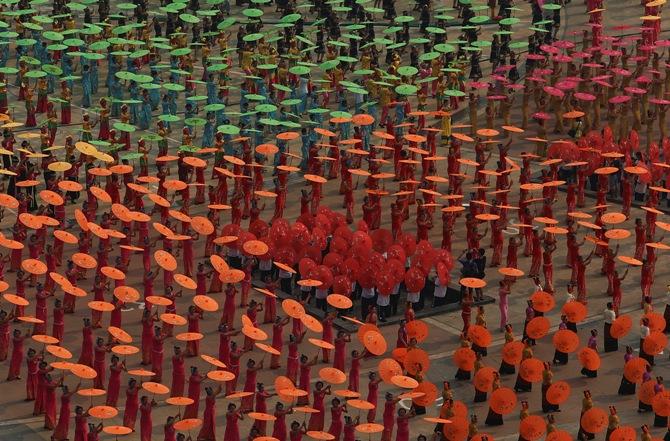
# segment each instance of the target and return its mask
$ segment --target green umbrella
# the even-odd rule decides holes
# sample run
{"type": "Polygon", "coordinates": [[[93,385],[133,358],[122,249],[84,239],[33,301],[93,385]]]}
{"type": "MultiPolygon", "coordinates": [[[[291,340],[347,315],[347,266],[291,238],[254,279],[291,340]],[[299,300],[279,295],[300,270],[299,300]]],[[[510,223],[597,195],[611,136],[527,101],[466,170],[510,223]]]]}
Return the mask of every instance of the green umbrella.
{"type": "Polygon", "coordinates": [[[241,13],[247,17],[253,18],[257,18],[263,16],[264,12],[262,10],[255,8],[248,8],[244,10],[241,13]]]}
{"type": "Polygon", "coordinates": [[[244,96],[247,100],[254,101],[266,101],[266,97],[263,96],[258,94],[247,94],[244,96]]]}
{"type": "Polygon", "coordinates": [[[224,134],[231,135],[235,135],[239,134],[240,130],[239,127],[228,124],[224,124],[217,127],[217,131],[224,134]]]}
{"type": "Polygon", "coordinates": [[[127,153],[120,156],[120,159],[125,160],[132,160],[139,159],[143,157],[143,153],[135,152],[130,152],[132,153],[127,153]]]}
{"type": "Polygon", "coordinates": [[[500,25],[509,26],[519,23],[521,21],[519,18],[513,17],[508,17],[510,18],[505,18],[501,20],[498,22],[500,25]]]}
{"type": "Polygon", "coordinates": [[[421,55],[419,58],[420,61],[430,61],[434,59],[438,58],[442,55],[438,52],[429,52],[421,55]]]}
{"type": "Polygon", "coordinates": [[[416,93],[418,89],[416,86],[408,84],[402,84],[395,87],[395,92],[401,95],[412,95],[416,93]]]}
{"type": "Polygon", "coordinates": [[[80,4],[82,3],[71,2],[69,3],[66,4],[66,5],[70,10],[75,11],[83,11],[86,9],[86,5],[80,4]]]}
{"type": "Polygon", "coordinates": [[[159,120],[165,122],[177,122],[181,120],[178,116],[169,114],[163,114],[158,117],[159,120]]]}
{"type": "Polygon", "coordinates": [[[5,74],[14,74],[18,73],[18,69],[11,67],[0,67],[0,73],[5,74]]]}
{"type": "Polygon", "coordinates": [[[233,17],[229,17],[217,24],[217,29],[219,30],[223,30],[233,25],[236,21],[237,20],[233,17]]]}
{"type": "Polygon", "coordinates": [[[301,14],[293,13],[295,14],[289,14],[285,16],[280,19],[280,22],[287,23],[294,23],[296,22],[302,17],[301,14]]]}
{"type": "Polygon", "coordinates": [[[475,16],[469,19],[469,22],[475,24],[480,24],[488,22],[490,20],[489,17],[481,15],[479,16],[475,16]]]}
{"type": "Polygon", "coordinates": [[[460,90],[454,89],[448,89],[444,91],[444,95],[454,97],[462,97],[466,95],[465,93],[460,90]]]}
{"type": "Polygon", "coordinates": [[[413,76],[417,74],[418,73],[418,69],[413,66],[402,66],[397,69],[398,74],[405,76],[413,76]]]}
{"type": "Polygon", "coordinates": [[[273,85],[272,83],[272,87],[278,90],[283,91],[289,93],[291,93],[293,89],[290,88],[281,84],[274,83],[273,85]]]}
{"type": "Polygon", "coordinates": [[[85,44],[84,40],[77,38],[71,38],[63,41],[63,44],[73,47],[76,47],[80,46],[85,45],[85,44]]]}
{"type": "Polygon", "coordinates": [[[330,111],[330,116],[334,118],[343,118],[347,119],[348,118],[352,118],[353,115],[351,113],[343,111],[332,111],[331,113],[330,111]]]}
{"type": "Polygon", "coordinates": [[[414,17],[410,16],[403,15],[401,16],[395,17],[394,20],[395,23],[406,23],[414,21],[414,17]]]}
{"type": "Polygon", "coordinates": [[[514,42],[510,44],[509,45],[510,48],[515,49],[519,49],[528,47],[529,43],[526,41],[517,41],[519,42],[514,42]]]}
{"type": "Polygon", "coordinates": [[[13,31],[2,31],[4,32],[0,32],[0,37],[9,39],[18,37],[19,34],[13,31]]]}
{"type": "Polygon", "coordinates": [[[116,121],[113,125],[114,128],[119,131],[132,133],[136,131],[136,127],[133,125],[125,123],[117,122],[116,121]]]}
{"type": "Polygon", "coordinates": [[[197,117],[192,117],[184,120],[184,124],[195,126],[204,126],[207,122],[205,119],[197,117]]]}
{"type": "Polygon", "coordinates": [[[248,34],[243,37],[243,41],[248,42],[258,41],[258,40],[262,39],[265,35],[262,33],[250,33],[252,34],[248,34]]]}
{"type": "Polygon", "coordinates": [[[32,65],[41,65],[41,61],[33,57],[26,56],[22,56],[20,59],[20,60],[32,65]]]}
{"type": "Polygon", "coordinates": [[[35,70],[37,71],[30,71],[25,74],[25,77],[30,78],[39,78],[47,76],[47,73],[40,70],[35,70]]]}
{"type": "Polygon", "coordinates": [[[207,112],[214,112],[218,111],[223,110],[225,109],[225,105],[221,103],[213,103],[207,105],[203,107],[203,110],[207,112]]]}
{"type": "Polygon", "coordinates": [[[134,80],[135,74],[131,72],[125,71],[120,71],[115,73],[115,77],[119,78],[119,79],[127,81],[130,80],[134,80]]]}
{"type": "Polygon", "coordinates": [[[106,41],[99,41],[93,43],[89,45],[89,49],[97,51],[98,50],[103,50],[107,49],[110,45],[110,43],[106,41]]]}
{"type": "Polygon", "coordinates": [[[560,4],[548,3],[542,6],[543,9],[552,11],[561,9],[561,5],[560,4]]]}
{"type": "Polygon", "coordinates": [[[430,33],[437,34],[446,34],[446,30],[445,30],[441,28],[429,26],[430,27],[426,27],[426,31],[430,33]]]}
{"type": "Polygon", "coordinates": [[[107,147],[111,146],[111,143],[107,141],[101,140],[91,140],[87,142],[95,146],[102,147],[107,147]]]}
{"type": "Polygon", "coordinates": [[[41,66],[41,69],[48,74],[55,75],[57,76],[62,75],[63,72],[61,68],[57,66],[49,64],[45,64],[41,66]]]}
{"type": "Polygon", "coordinates": [[[256,69],[265,70],[273,70],[277,68],[278,66],[275,64],[260,64],[256,66],[258,68],[256,69]]]}
{"type": "Polygon", "coordinates": [[[308,74],[310,73],[310,69],[308,67],[304,66],[297,65],[290,68],[289,71],[291,74],[298,75],[303,75],[308,74]]]}
{"type": "Polygon", "coordinates": [[[139,83],[149,83],[153,81],[153,77],[149,76],[151,75],[139,74],[135,74],[133,80],[139,83]]]}
{"type": "Polygon", "coordinates": [[[333,60],[329,60],[324,62],[319,65],[319,68],[323,71],[331,70],[332,69],[338,66],[340,62],[337,58],[333,60]]]}
{"type": "Polygon", "coordinates": [[[324,114],[329,112],[329,110],[324,108],[314,108],[308,110],[308,113],[313,114],[324,114]]]}
{"type": "Polygon", "coordinates": [[[25,28],[32,30],[38,31],[42,31],[43,29],[43,27],[37,24],[30,22],[25,22],[21,25],[25,28]]]}
{"type": "Polygon", "coordinates": [[[86,52],[88,53],[84,53],[81,55],[84,59],[91,60],[100,60],[105,59],[105,55],[104,55],[100,53],[90,52],[86,52]]]}
{"type": "Polygon", "coordinates": [[[276,111],[278,109],[276,105],[267,103],[263,103],[265,104],[260,104],[255,107],[255,110],[259,112],[268,113],[276,111]]]}
{"type": "Polygon", "coordinates": [[[54,43],[56,44],[51,44],[47,46],[47,49],[53,51],[61,50],[65,50],[69,47],[68,46],[58,43],[54,43]]]}
{"type": "Polygon", "coordinates": [[[38,42],[37,41],[37,40],[30,38],[26,38],[22,39],[19,39],[15,41],[16,46],[31,46],[38,42]]]}
{"type": "Polygon", "coordinates": [[[52,31],[47,31],[43,33],[42,34],[43,37],[49,40],[56,41],[61,41],[65,38],[64,37],[61,33],[52,31]]]}
{"type": "Polygon", "coordinates": [[[182,21],[193,24],[195,23],[199,23],[200,19],[197,17],[191,14],[185,13],[183,13],[179,15],[179,17],[182,21]]]}
{"type": "Polygon", "coordinates": [[[282,123],[281,122],[275,119],[265,118],[260,118],[259,121],[262,124],[272,126],[278,126],[282,123]]]}
{"type": "Polygon", "coordinates": [[[282,103],[279,103],[285,106],[291,106],[300,104],[302,101],[302,99],[294,98],[290,99],[286,99],[280,102],[282,103]]]}
{"type": "Polygon", "coordinates": [[[434,50],[439,52],[442,53],[449,53],[456,52],[457,48],[454,46],[449,44],[443,43],[434,46],[434,50]]]}
{"type": "Polygon", "coordinates": [[[370,75],[374,73],[374,71],[369,69],[358,69],[353,72],[353,75],[362,76],[366,75],[370,75]]]}
{"type": "Polygon", "coordinates": [[[136,7],[136,5],[132,3],[120,3],[116,5],[118,9],[125,10],[134,10],[136,7]]]}
{"type": "Polygon", "coordinates": [[[201,101],[205,101],[207,100],[207,96],[201,95],[194,95],[196,96],[191,96],[186,98],[187,101],[193,101],[191,102],[201,101]]]}
{"type": "Polygon", "coordinates": [[[170,55],[175,56],[177,57],[186,55],[191,53],[193,51],[189,48],[178,48],[171,51],[170,50],[170,55]]]}
{"type": "Polygon", "coordinates": [[[196,10],[196,15],[201,16],[214,16],[218,13],[217,12],[216,10],[198,10],[197,12],[196,10]]]}
{"type": "Polygon", "coordinates": [[[348,90],[352,93],[362,95],[366,95],[370,93],[365,89],[360,88],[348,87],[347,90],[348,90]]]}
{"type": "Polygon", "coordinates": [[[160,135],[152,133],[150,133],[141,136],[141,139],[152,142],[160,141],[164,138],[160,136],[160,135]]]}

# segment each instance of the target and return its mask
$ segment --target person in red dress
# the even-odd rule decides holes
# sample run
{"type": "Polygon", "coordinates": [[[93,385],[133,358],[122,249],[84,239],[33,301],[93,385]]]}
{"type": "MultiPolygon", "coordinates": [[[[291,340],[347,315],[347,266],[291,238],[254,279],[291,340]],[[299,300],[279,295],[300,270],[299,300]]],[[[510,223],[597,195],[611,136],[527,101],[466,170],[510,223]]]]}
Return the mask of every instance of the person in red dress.
{"type": "Polygon", "coordinates": [[[53,379],[50,374],[46,374],[45,377],[44,400],[44,429],[53,430],[56,425],[57,406],[56,399],[56,389],[63,385],[63,376],[58,380],[53,379]]]}
{"type": "MultiPolygon", "coordinates": [[[[311,359],[304,354],[300,356],[299,387],[303,390],[307,391],[310,389],[311,379],[311,368],[317,364],[318,360],[318,354],[311,359]]],[[[306,395],[298,397],[297,402],[299,406],[309,405],[309,394],[304,394],[306,395]]]]}
{"type": "Polygon", "coordinates": [[[141,403],[139,407],[140,413],[140,441],[151,441],[152,437],[152,410],[157,404],[156,400],[151,399],[147,396],[141,396],[141,403]]]}
{"type": "Polygon", "coordinates": [[[164,333],[161,327],[155,325],[154,330],[154,334],[152,340],[152,355],[151,360],[152,372],[154,372],[154,376],[152,377],[152,381],[161,382],[162,378],[163,366],[163,344],[165,340],[168,336],[164,333]]]}
{"type": "Polygon", "coordinates": [[[74,419],[75,425],[74,437],[74,441],[86,441],[88,434],[88,421],[87,423],[88,414],[82,406],[76,406],[74,419]]]}
{"type": "Polygon", "coordinates": [[[227,408],[225,429],[224,436],[224,441],[240,441],[240,438],[238,422],[244,418],[243,413],[236,409],[236,405],[234,403],[230,403],[227,408]]]}
{"type": "Polygon", "coordinates": [[[331,395],[331,386],[324,387],[324,383],[321,381],[317,381],[313,391],[313,408],[319,411],[310,415],[308,427],[308,431],[322,431],[325,423],[325,409],[324,402],[326,395],[331,395]]]}
{"type": "Polygon", "coordinates": [[[183,417],[184,419],[197,418],[198,414],[201,387],[201,383],[206,377],[199,373],[197,366],[191,366],[191,374],[189,378],[188,391],[188,398],[192,399],[193,403],[187,406],[184,412],[183,417]]]}
{"type": "MultiPolygon", "coordinates": [[[[282,317],[277,316],[273,325],[272,330],[272,347],[276,350],[280,352],[282,351],[283,343],[283,329],[290,321],[290,317],[280,318],[282,317]]],[[[280,355],[271,354],[270,369],[278,369],[280,366],[280,355]]]]}
{"type": "Polygon", "coordinates": [[[276,419],[275,420],[273,425],[272,436],[280,441],[287,441],[287,434],[286,415],[293,412],[292,408],[285,409],[284,404],[278,401],[275,405],[275,410],[273,414],[276,419]]]}
{"type": "Polygon", "coordinates": [[[104,389],[106,370],[106,354],[111,351],[111,344],[105,344],[105,340],[100,337],[96,339],[96,344],[94,350],[94,358],[93,367],[97,373],[97,375],[94,380],[94,387],[100,389],[104,389]]]}
{"type": "Polygon", "coordinates": [[[240,411],[246,413],[253,410],[254,400],[254,393],[256,386],[257,372],[263,368],[264,360],[262,360],[258,363],[252,359],[247,359],[244,389],[245,392],[249,392],[252,394],[243,397],[240,406],[240,411]]]}
{"type": "Polygon", "coordinates": [[[376,372],[370,372],[368,376],[369,379],[367,401],[371,403],[376,407],[368,411],[367,420],[368,423],[374,423],[376,417],[376,413],[378,398],[378,391],[379,385],[382,380],[378,376],[376,372]]]}
{"type": "Polygon", "coordinates": [[[140,388],[135,379],[131,378],[128,382],[128,385],[126,389],[126,398],[123,419],[123,425],[133,430],[134,430],[137,417],[137,413],[139,409],[139,401],[138,397],[140,388]]]}
{"type": "Polygon", "coordinates": [[[385,395],[384,409],[383,414],[383,421],[384,429],[381,437],[381,441],[391,441],[393,432],[393,428],[395,424],[396,406],[400,399],[394,396],[389,391],[385,395]]]}
{"type": "Polygon", "coordinates": [[[183,396],[185,382],[186,378],[185,377],[184,354],[179,346],[174,346],[174,353],[172,357],[172,379],[170,395],[172,397],[178,397],[183,396]]]}
{"type": "MultiPolygon", "coordinates": [[[[333,344],[333,322],[337,316],[337,312],[329,312],[326,316],[322,321],[323,328],[322,339],[327,342],[333,344]]],[[[327,364],[330,363],[330,349],[322,348],[322,361],[327,364]]]]}
{"type": "MultiPolygon", "coordinates": [[[[195,305],[190,305],[188,311],[187,319],[188,321],[188,332],[193,333],[200,333],[200,328],[199,323],[203,316],[203,311],[195,305]]],[[[198,356],[199,352],[199,340],[191,340],[187,342],[186,355],[190,357],[198,356]]]]}
{"type": "Polygon", "coordinates": [[[93,355],[94,351],[93,344],[93,329],[89,318],[83,318],[84,325],[82,331],[82,349],[77,363],[82,364],[92,367],[93,365],[93,355]]]}
{"type": "Polygon", "coordinates": [[[215,390],[210,387],[205,388],[206,395],[205,408],[202,420],[202,425],[197,437],[197,440],[208,441],[216,441],[216,435],[215,433],[216,429],[216,398],[222,391],[220,383],[215,390]]]}
{"type": "Polygon", "coordinates": [[[58,421],[52,437],[52,441],[65,441],[69,439],[68,435],[69,431],[71,407],[70,408],[71,397],[81,388],[79,383],[76,388],[72,391],[69,390],[67,385],[62,385],[61,406],[58,421]]]}
{"type": "Polygon", "coordinates": [[[334,342],[335,350],[334,354],[333,367],[342,371],[346,370],[345,369],[346,359],[346,343],[351,342],[351,335],[343,331],[339,331],[336,338],[334,342]]]}
{"type": "Polygon", "coordinates": [[[12,336],[12,352],[10,360],[9,369],[7,377],[7,381],[20,380],[21,366],[23,362],[24,348],[24,340],[30,337],[30,333],[27,331],[23,335],[19,329],[14,329],[12,336]]]}
{"type": "MultiPolygon", "coordinates": [[[[267,413],[267,399],[278,394],[274,393],[268,393],[265,389],[263,383],[257,383],[257,390],[255,396],[255,412],[263,413],[267,413]]],[[[267,422],[263,420],[255,420],[253,426],[253,427],[257,429],[259,436],[265,436],[266,430],[267,422]]]]}
{"type": "Polygon", "coordinates": [[[36,399],[37,392],[38,378],[39,364],[43,359],[43,355],[37,353],[32,347],[28,349],[26,362],[27,366],[26,387],[26,401],[32,401],[36,399]]]}

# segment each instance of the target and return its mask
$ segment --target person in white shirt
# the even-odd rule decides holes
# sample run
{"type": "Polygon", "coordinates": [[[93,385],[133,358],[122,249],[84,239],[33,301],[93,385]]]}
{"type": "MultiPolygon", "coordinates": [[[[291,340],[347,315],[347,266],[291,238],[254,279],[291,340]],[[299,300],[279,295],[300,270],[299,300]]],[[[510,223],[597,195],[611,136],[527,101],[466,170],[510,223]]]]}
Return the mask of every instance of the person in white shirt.
{"type": "Polygon", "coordinates": [[[446,303],[446,296],[448,287],[446,283],[443,285],[440,279],[437,275],[434,280],[434,286],[435,284],[433,295],[433,307],[440,306],[446,303]]]}
{"type": "Polygon", "coordinates": [[[604,324],[604,352],[613,352],[618,350],[618,340],[612,337],[611,332],[611,327],[616,317],[612,302],[608,302],[605,311],[603,312],[604,324]]]}
{"type": "Polygon", "coordinates": [[[648,361],[650,365],[654,366],[654,355],[648,354],[644,351],[644,341],[650,334],[649,321],[647,317],[642,318],[640,328],[640,340],[639,357],[644,359],[648,361]]]}

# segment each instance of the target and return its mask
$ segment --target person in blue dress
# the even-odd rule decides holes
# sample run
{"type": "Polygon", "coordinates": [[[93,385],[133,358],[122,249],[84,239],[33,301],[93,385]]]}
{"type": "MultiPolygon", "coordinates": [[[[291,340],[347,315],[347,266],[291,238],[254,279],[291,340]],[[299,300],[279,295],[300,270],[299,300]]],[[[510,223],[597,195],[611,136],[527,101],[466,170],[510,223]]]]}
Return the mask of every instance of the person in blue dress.
{"type": "Polygon", "coordinates": [[[90,69],[88,64],[84,64],[82,67],[82,77],[81,81],[82,87],[82,108],[91,108],[91,92],[92,94],[91,86],[90,69]]]}
{"type": "Polygon", "coordinates": [[[309,153],[310,139],[310,135],[307,128],[303,127],[301,130],[301,156],[302,158],[300,163],[300,167],[303,172],[307,172],[307,164],[309,153]]]}
{"type": "Polygon", "coordinates": [[[202,147],[213,147],[214,143],[215,129],[215,117],[213,112],[207,112],[206,122],[204,126],[202,141],[202,147]]]}
{"type": "Polygon", "coordinates": [[[90,64],[90,71],[91,75],[90,76],[91,90],[94,95],[98,93],[99,85],[99,73],[98,64],[97,60],[91,60],[89,66],[90,64]]]}
{"type": "Polygon", "coordinates": [[[129,89],[130,93],[130,101],[129,105],[130,121],[131,124],[137,124],[139,117],[139,106],[138,102],[140,102],[140,98],[139,89],[135,81],[131,81],[129,89]]]}
{"type": "MultiPolygon", "coordinates": [[[[187,119],[195,117],[197,114],[195,108],[195,107],[192,103],[187,101],[185,106],[184,119],[187,120],[187,119]]],[[[185,124],[188,128],[191,134],[195,133],[194,132],[194,126],[189,124],[185,124]]]]}
{"type": "Polygon", "coordinates": [[[141,130],[146,130],[149,128],[151,119],[151,104],[148,92],[146,89],[142,91],[142,104],[141,111],[139,114],[139,118],[138,125],[141,130]]]}
{"type": "Polygon", "coordinates": [[[177,102],[179,97],[179,93],[177,91],[171,90],[169,92],[168,90],[169,106],[169,111],[171,115],[176,115],[177,113],[177,102]]]}
{"type": "Polygon", "coordinates": [[[106,80],[106,85],[111,94],[113,88],[115,83],[119,81],[115,76],[119,69],[119,65],[117,62],[117,57],[109,53],[107,56],[107,62],[108,70],[106,80]]]}
{"type": "Polygon", "coordinates": [[[217,98],[218,86],[214,80],[214,76],[211,72],[207,76],[206,86],[207,94],[207,104],[212,104],[217,102],[217,98]]]}
{"type": "Polygon", "coordinates": [[[120,114],[123,97],[123,88],[122,84],[118,81],[114,81],[111,85],[110,94],[112,98],[111,103],[111,117],[118,117],[120,114]]]}
{"type": "MultiPolygon", "coordinates": [[[[149,94],[151,105],[152,110],[158,110],[161,101],[160,92],[160,87],[154,87],[149,90],[149,94]]],[[[161,82],[161,78],[157,70],[152,70],[152,84],[160,86],[161,82]]]]}
{"type": "MultiPolygon", "coordinates": [[[[168,94],[164,94],[162,99],[161,102],[162,115],[170,115],[170,98],[168,94]]],[[[164,121],[165,128],[169,131],[171,130],[170,122],[168,121],[164,121]]]]}
{"type": "MultiPolygon", "coordinates": [[[[63,77],[68,77],[72,76],[73,70],[72,57],[66,53],[63,53],[61,59],[61,68],[63,72],[63,77]]],[[[69,78],[66,82],[69,89],[72,90],[73,88],[73,80],[69,78]]]]}

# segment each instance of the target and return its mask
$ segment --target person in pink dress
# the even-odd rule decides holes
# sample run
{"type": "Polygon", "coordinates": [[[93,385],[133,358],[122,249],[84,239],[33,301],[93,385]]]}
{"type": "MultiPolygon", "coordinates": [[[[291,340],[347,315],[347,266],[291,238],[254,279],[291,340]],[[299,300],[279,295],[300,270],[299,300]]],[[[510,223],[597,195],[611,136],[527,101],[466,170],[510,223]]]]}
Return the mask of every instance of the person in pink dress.
{"type": "Polygon", "coordinates": [[[126,389],[126,399],[123,420],[123,425],[133,430],[134,430],[137,417],[137,413],[139,409],[139,386],[134,378],[132,378],[128,381],[128,385],[126,389]]]}
{"type": "Polygon", "coordinates": [[[242,398],[240,406],[240,411],[245,413],[253,411],[254,401],[254,393],[256,386],[257,372],[263,368],[264,360],[262,360],[258,363],[252,359],[248,359],[246,365],[244,392],[250,392],[251,394],[242,398]]]}
{"type": "Polygon", "coordinates": [[[368,411],[367,420],[368,423],[374,423],[376,418],[376,412],[378,400],[378,392],[379,384],[382,380],[378,376],[376,372],[370,372],[368,376],[369,379],[367,401],[376,406],[368,411]]]}
{"type": "Polygon", "coordinates": [[[339,441],[343,430],[343,413],[347,413],[347,408],[346,404],[341,404],[340,398],[333,398],[331,401],[331,423],[327,432],[334,437],[333,441],[339,441]]]}
{"type": "Polygon", "coordinates": [[[349,373],[349,378],[348,389],[352,391],[359,392],[360,365],[360,361],[368,355],[367,351],[364,350],[363,353],[359,353],[357,350],[353,350],[351,354],[351,367],[349,373]]]}
{"type": "Polygon", "coordinates": [[[240,441],[240,438],[238,422],[244,418],[242,413],[236,409],[236,405],[234,403],[230,403],[227,408],[225,429],[224,436],[224,441],[240,441]]]}
{"type": "Polygon", "coordinates": [[[206,397],[205,404],[205,408],[202,421],[202,425],[197,437],[197,440],[202,441],[216,441],[216,436],[215,432],[216,428],[216,398],[222,391],[220,383],[214,390],[210,387],[205,387],[206,397]]]}
{"type": "Polygon", "coordinates": [[[230,363],[230,356],[231,342],[230,338],[239,334],[241,332],[238,330],[230,330],[226,323],[220,324],[218,329],[219,333],[219,355],[218,359],[228,366],[230,363]]]}
{"type": "Polygon", "coordinates": [[[93,368],[93,354],[94,350],[93,345],[93,330],[90,319],[84,318],[83,320],[84,324],[82,330],[82,348],[78,362],[79,364],[83,364],[93,368]]]}
{"type": "Polygon", "coordinates": [[[326,396],[331,394],[331,386],[324,387],[324,383],[321,381],[317,381],[313,391],[313,408],[319,412],[310,414],[308,429],[310,431],[322,431],[324,427],[325,411],[324,401],[326,396]]]}
{"type": "MultiPolygon", "coordinates": [[[[222,312],[221,323],[225,323],[231,330],[234,329],[235,305],[235,299],[237,292],[233,284],[228,284],[224,292],[224,304],[222,312]]],[[[218,277],[214,277],[214,279],[218,279],[218,277]]]]}
{"type": "Polygon", "coordinates": [[[32,347],[28,349],[26,361],[27,366],[26,387],[26,401],[32,401],[36,399],[38,382],[39,363],[43,360],[43,356],[37,353],[32,347]]]}
{"type": "Polygon", "coordinates": [[[141,365],[147,365],[151,364],[153,329],[154,323],[159,320],[158,316],[158,312],[157,308],[152,314],[151,308],[145,308],[143,311],[141,323],[142,324],[141,343],[141,352],[142,358],[141,365]]]}
{"type": "Polygon", "coordinates": [[[155,373],[151,381],[161,382],[163,369],[163,344],[166,338],[168,337],[161,327],[155,325],[152,341],[151,371],[155,373]]]}
{"type": "Polygon", "coordinates": [[[306,334],[305,332],[297,335],[292,333],[289,337],[288,350],[287,361],[286,376],[295,384],[297,381],[298,372],[299,368],[299,357],[298,359],[299,345],[303,339],[306,334]]]}
{"type": "Polygon", "coordinates": [[[106,346],[104,338],[99,337],[96,341],[96,344],[94,348],[94,358],[93,367],[97,373],[97,375],[94,380],[94,387],[100,389],[104,389],[105,378],[106,372],[106,354],[111,351],[111,344],[106,346]]]}
{"type": "MultiPolygon", "coordinates": [[[[200,321],[203,317],[203,311],[195,305],[189,306],[187,318],[188,322],[188,332],[195,333],[200,333],[200,327],[199,325],[200,321]]],[[[189,357],[199,356],[199,350],[200,340],[191,340],[187,342],[186,355],[189,357]]]]}
{"type": "Polygon", "coordinates": [[[52,336],[60,341],[62,341],[64,334],[64,326],[65,328],[64,315],[65,313],[64,308],[60,299],[56,299],[54,303],[53,314],[52,336]]]}
{"type": "Polygon", "coordinates": [[[276,419],[275,420],[273,425],[272,436],[280,441],[287,441],[287,434],[286,415],[293,412],[293,408],[285,409],[284,404],[278,401],[275,405],[275,410],[273,414],[276,419]]]}
{"type": "Polygon", "coordinates": [[[71,407],[70,408],[71,397],[79,390],[80,384],[72,391],[69,391],[68,386],[64,385],[62,386],[61,405],[58,421],[52,437],[52,441],[65,441],[69,439],[68,435],[69,431],[71,407]]]}
{"type": "Polygon", "coordinates": [[[139,408],[140,412],[140,441],[151,441],[152,437],[152,429],[153,425],[152,420],[152,410],[157,404],[156,400],[151,399],[147,396],[142,396],[139,408]]]}
{"type": "Polygon", "coordinates": [[[112,355],[111,359],[111,363],[109,367],[110,374],[108,384],[106,398],[106,406],[116,407],[120,391],[121,383],[121,373],[126,370],[125,361],[121,361],[117,355],[112,355]]]}
{"type": "MultiPolygon", "coordinates": [[[[263,322],[264,324],[271,323],[275,323],[277,318],[277,299],[275,295],[270,295],[267,293],[263,293],[265,294],[264,303],[264,317],[263,322]]],[[[269,293],[274,294],[276,287],[276,283],[270,280],[268,276],[265,283],[265,288],[269,293]]]]}

